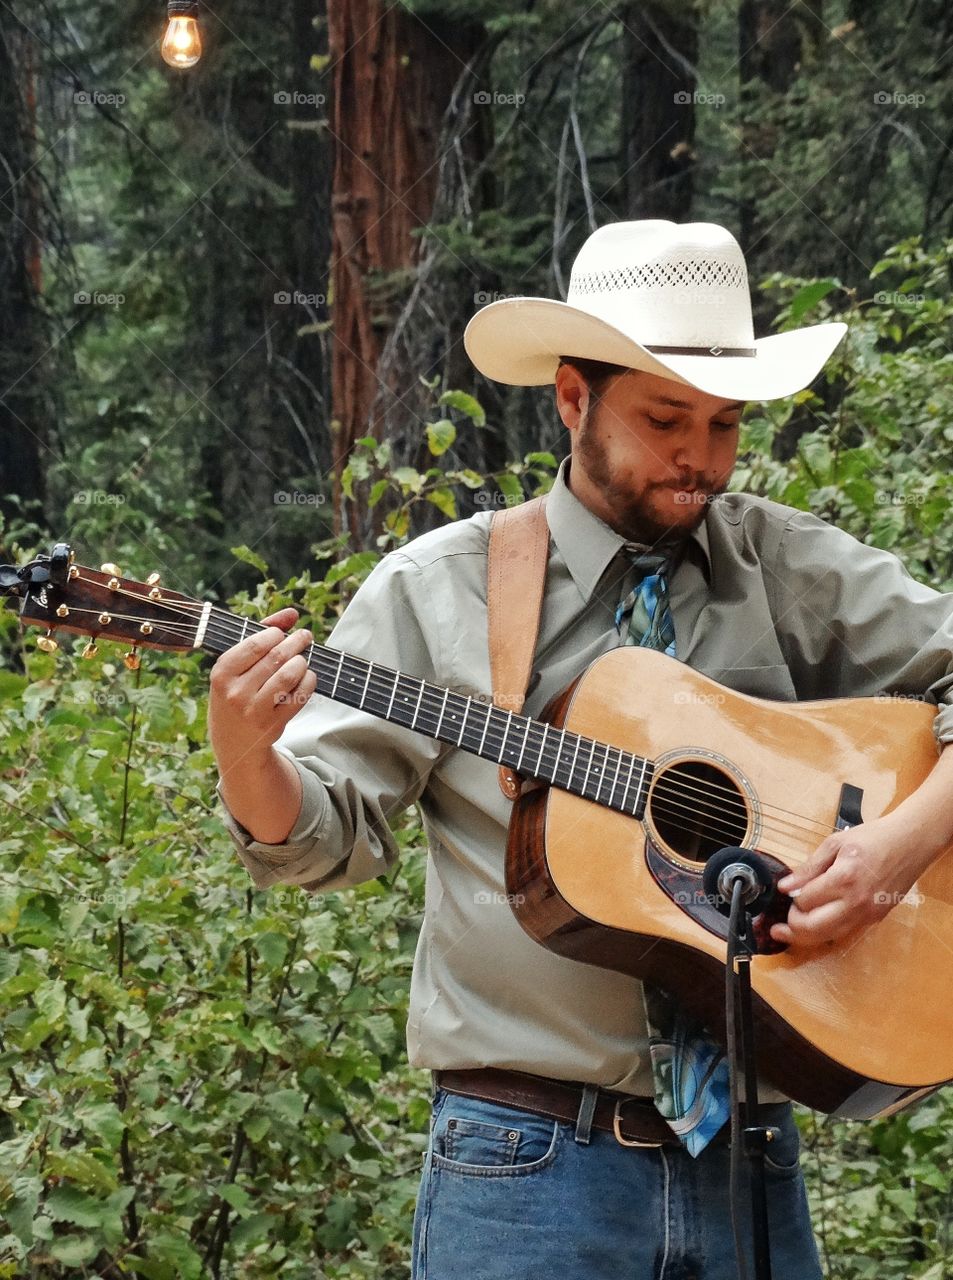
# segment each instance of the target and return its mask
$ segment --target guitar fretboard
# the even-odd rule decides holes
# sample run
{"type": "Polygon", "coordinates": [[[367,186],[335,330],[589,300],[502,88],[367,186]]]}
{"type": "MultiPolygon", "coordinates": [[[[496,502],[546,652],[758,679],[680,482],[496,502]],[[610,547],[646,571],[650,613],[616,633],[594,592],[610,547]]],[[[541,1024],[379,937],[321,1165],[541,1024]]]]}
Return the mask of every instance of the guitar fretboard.
{"type": "MultiPolygon", "coordinates": [[[[652,761],[622,749],[495,706],[483,700],[451,690],[361,658],[315,643],[305,653],[309,668],[315,672],[319,694],[510,768],[524,777],[538,779],[608,807],[642,818],[652,777],[652,761]]],[[[264,625],[215,609],[202,636],[201,648],[212,655],[221,654],[264,625]]]]}

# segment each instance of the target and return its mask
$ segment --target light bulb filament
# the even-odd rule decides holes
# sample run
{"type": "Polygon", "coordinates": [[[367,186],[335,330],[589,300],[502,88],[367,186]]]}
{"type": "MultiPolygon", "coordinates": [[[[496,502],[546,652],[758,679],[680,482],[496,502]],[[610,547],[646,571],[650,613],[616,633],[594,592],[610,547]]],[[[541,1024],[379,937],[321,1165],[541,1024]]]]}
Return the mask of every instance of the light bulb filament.
{"type": "Polygon", "coordinates": [[[171,66],[179,68],[188,68],[194,66],[200,59],[202,52],[202,45],[198,22],[194,16],[184,15],[177,15],[170,18],[161,49],[163,59],[171,66]]]}

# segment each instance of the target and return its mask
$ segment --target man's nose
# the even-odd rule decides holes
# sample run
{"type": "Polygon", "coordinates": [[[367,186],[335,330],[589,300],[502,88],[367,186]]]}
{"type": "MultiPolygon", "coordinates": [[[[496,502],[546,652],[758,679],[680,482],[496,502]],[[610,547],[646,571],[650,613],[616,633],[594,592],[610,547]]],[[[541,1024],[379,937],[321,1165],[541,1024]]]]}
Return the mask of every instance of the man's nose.
{"type": "Polygon", "coordinates": [[[689,472],[696,475],[707,471],[710,459],[709,452],[710,444],[707,434],[703,435],[693,432],[682,437],[678,442],[673,454],[673,461],[679,472],[689,472]]]}

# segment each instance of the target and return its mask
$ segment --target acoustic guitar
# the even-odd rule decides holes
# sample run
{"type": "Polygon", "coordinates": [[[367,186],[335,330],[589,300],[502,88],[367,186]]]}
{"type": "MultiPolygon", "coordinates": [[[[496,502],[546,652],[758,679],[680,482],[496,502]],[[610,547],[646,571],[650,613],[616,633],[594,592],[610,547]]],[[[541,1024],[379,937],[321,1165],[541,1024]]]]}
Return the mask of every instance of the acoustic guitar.
{"type": "MultiPolygon", "coordinates": [[[[757,850],[776,879],[809,857],[827,833],[887,813],[918,787],[937,760],[931,725],[936,709],[909,699],[860,698],[782,704],[740,694],[655,651],[623,646],[597,659],[537,718],[520,715],[318,643],[305,653],[320,694],[499,764],[509,765],[526,781],[511,813],[506,858],[506,887],[521,925],[538,943],[561,955],[646,979],[670,990],[723,1038],[727,920],[702,883],[706,861],[726,845],[757,850]]],[[[947,850],[882,921],[823,948],[782,947],[767,936],[772,920],[783,919],[789,900],[778,892],[754,924],[758,943],[751,974],[761,1072],[790,1097],[812,1107],[847,1118],[877,1118],[898,1111],[953,1079],[953,851],[947,850]]],[[[94,570],[77,565],[64,542],[23,567],[0,566],[0,592],[11,596],[23,623],[47,628],[39,646],[55,649],[55,629],[130,643],[127,665],[137,664],[136,647],[221,654],[264,625],[162,587],[156,574],[143,583],[123,577],[113,564],[94,570]]]]}

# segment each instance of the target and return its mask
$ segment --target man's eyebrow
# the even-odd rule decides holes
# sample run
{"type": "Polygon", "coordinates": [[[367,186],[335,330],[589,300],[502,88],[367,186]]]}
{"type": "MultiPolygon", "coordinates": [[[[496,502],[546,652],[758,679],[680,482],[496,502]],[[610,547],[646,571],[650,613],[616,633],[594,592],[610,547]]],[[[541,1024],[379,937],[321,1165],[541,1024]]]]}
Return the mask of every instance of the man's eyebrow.
{"type": "MultiPolygon", "coordinates": [[[[689,402],[682,401],[675,399],[657,395],[649,397],[656,403],[682,409],[690,409],[694,406],[689,402]]],[[[734,402],[724,405],[715,412],[725,412],[743,409],[746,402],[734,402]]]]}

